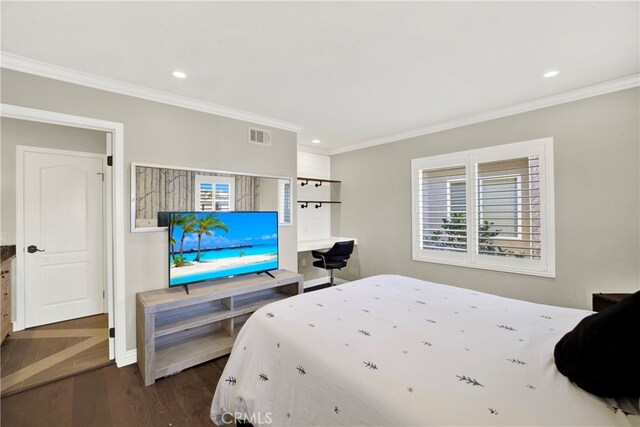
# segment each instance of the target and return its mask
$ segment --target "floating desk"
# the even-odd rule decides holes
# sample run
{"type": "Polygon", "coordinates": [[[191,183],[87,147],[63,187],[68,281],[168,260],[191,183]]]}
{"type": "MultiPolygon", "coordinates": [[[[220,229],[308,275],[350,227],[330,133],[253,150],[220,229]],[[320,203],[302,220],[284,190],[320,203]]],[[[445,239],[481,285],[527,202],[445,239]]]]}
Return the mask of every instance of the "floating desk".
{"type": "Polygon", "coordinates": [[[302,241],[298,241],[297,248],[298,253],[303,252],[314,250],[327,249],[331,248],[336,242],[354,240],[354,244],[357,245],[357,239],[350,237],[343,237],[331,236],[324,239],[302,241]]]}

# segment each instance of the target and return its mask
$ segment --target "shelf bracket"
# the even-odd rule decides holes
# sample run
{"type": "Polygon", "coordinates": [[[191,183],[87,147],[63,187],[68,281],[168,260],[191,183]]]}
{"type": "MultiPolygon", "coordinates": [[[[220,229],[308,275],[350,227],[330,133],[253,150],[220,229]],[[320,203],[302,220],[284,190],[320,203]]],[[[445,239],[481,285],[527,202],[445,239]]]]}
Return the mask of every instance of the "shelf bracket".
{"type": "Polygon", "coordinates": [[[304,182],[300,182],[302,183],[299,185],[304,186],[309,184],[309,180],[304,180],[304,182]]]}
{"type": "Polygon", "coordinates": [[[315,183],[315,187],[320,187],[322,185],[322,181],[317,182],[315,183]]]}
{"type": "Polygon", "coordinates": [[[315,207],[317,209],[321,207],[322,207],[323,203],[321,202],[318,203],[320,204],[316,204],[315,207]]]}
{"type": "Polygon", "coordinates": [[[301,208],[303,209],[308,207],[309,203],[308,202],[304,202],[301,204],[301,208]]]}

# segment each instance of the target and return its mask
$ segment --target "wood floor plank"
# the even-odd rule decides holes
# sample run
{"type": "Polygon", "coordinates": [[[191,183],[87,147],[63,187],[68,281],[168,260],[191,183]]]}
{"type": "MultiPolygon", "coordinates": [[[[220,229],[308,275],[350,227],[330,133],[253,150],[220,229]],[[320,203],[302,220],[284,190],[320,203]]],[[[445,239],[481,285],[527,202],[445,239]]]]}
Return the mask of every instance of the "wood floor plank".
{"type": "Polygon", "coordinates": [[[104,369],[99,369],[72,377],[73,383],[72,411],[71,418],[71,426],[83,427],[92,426],[109,426],[113,425],[109,400],[109,396],[106,383],[104,369]]]}
{"type": "Polygon", "coordinates": [[[228,356],[225,356],[214,360],[213,361],[220,369],[222,371],[226,365],[228,358],[228,356]]]}
{"type": "Polygon", "coordinates": [[[223,369],[224,365],[228,359],[227,355],[209,363],[206,363],[198,366],[198,368],[195,372],[208,389],[215,393],[216,386],[222,374],[223,369]],[[217,362],[218,360],[224,361],[221,369],[217,362]]]}
{"type": "Polygon", "coordinates": [[[212,426],[209,415],[212,396],[227,358],[225,357],[191,368],[170,377],[160,379],[153,385],[145,387],[136,364],[118,368],[112,365],[3,398],[0,403],[2,426],[47,426],[51,427],[64,426],[169,426],[173,427],[212,426]]]}
{"type": "Polygon", "coordinates": [[[67,426],[71,425],[71,411],[73,399],[73,379],[69,378],[55,383],[50,383],[45,386],[28,390],[18,394],[2,398],[1,403],[1,426],[32,426],[36,427],[41,426],[46,427],[67,426]]]}
{"type": "Polygon", "coordinates": [[[187,426],[189,414],[184,407],[181,393],[179,389],[191,380],[192,370],[188,369],[178,374],[157,380],[153,386],[157,389],[159,398],[167,409],[169,414],[175,425],[182,426],[187,426]]]}
{"type": "Polygon", "coordinates": [[[145,406],[151,415],[152,419],[152,425],[154,426],[158,425],[173,426],[177,426],[176,420],[169,408],[168,409],[164,402],[160,397],[159,390],[156,383],[150,386],[145,387],[142,379],[140,383],[141,384],[143,401],[145,406]]]}
{"type": "Polygon", "coordinates": [[[145,403],[144,394],[145,392],[143,382],[136,365],[130,365],[119,369],[114,366],[108,368],[104,370],[109,399],[110,408],[114,425],[132,425],[141,426],[154,425],[152,413],[145,403]]]}
{"type": "Polygon", "coordinates": [[[106,314],[101,315],[97,315],[84,317],[83,318],[73,319],[66,321],[54,323],[55,324],[43,325],[36,328],[44,330],[51,329],[78,329],[89,328],[108,329],[108,318],[106,314]]]}
{"type": "Polygon", "coordinates": [[[200,378],[196,370],[192,369],[182,372],[189,375],[189,378],[185,375],[180,384],[173,385],[180,396],[178,402],[187,416],[187,421],[189,426],[214,426],[209,416],[209,412],[200,410],[200,408],[206,408],[211,404],[214,389],[208,387],[200,378]]]}

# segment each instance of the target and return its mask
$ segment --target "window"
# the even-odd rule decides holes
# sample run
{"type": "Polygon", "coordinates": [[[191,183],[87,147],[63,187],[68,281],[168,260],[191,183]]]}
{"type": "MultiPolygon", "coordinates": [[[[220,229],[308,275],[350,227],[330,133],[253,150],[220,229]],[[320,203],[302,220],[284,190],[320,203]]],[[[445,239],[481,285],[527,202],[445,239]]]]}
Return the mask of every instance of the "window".
{"type": "Polygon", "coordinates": [[[551,277],[555,276],[552,153],[552,138],[537,140],[412,160],[413,212],[413,260],[433,262],[551,277]]]}
{"type": "Polygon", "coordinates": [[[235,208],[235,179],[232,177],[227,177],[203,175],[195,175],[195,188],[196,192],[195,203],[195,210],[200,211],[233,211],[235,208]]]}

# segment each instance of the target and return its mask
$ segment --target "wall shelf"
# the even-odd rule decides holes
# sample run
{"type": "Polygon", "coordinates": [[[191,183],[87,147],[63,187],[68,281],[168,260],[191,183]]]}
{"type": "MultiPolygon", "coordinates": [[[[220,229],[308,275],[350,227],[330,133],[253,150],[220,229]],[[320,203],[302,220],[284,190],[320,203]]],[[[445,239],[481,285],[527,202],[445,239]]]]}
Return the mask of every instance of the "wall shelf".
{"type": "Polygon", "coordinates": [[[303,200],[299,200],[296,202],[302,204],[301,208],[303,209],[308,207],[310,203],[311,203],[315,204],[315,208],[317,209],[321,207],[322,207],[323,204],[339,204],[342,202],[340,201],[323,201],[303,200]]]}
{"type": "Polygon", "coordinates": [[[341,183],[341,181],[335,180],[323,179],[313,178],[301,177],[297,177],[298,182],[299,181],[303,181],[299,185],[304,186],[309,185],[310,182],[315,182],[314,186],[316,187],[320,187],[323,183],[341,183]]]}
{"type": "MultiPolygon", "coordinates": [[[[335,180],[315,178],[301,177],[296,177],[302,187],[308,185],[312,182],[315,182],[314,186],[317,188],[322,186],[323,183],[334,184],[340,184],[342,181],[335,180]]],[[[340,201],[328,200],[299,200],[296,202],[300,204],[302,209],[309,207],[309,204],[313,204],[316,209],[320,208],[324,204],[337,204],[341,203],[340,201]]]]}

